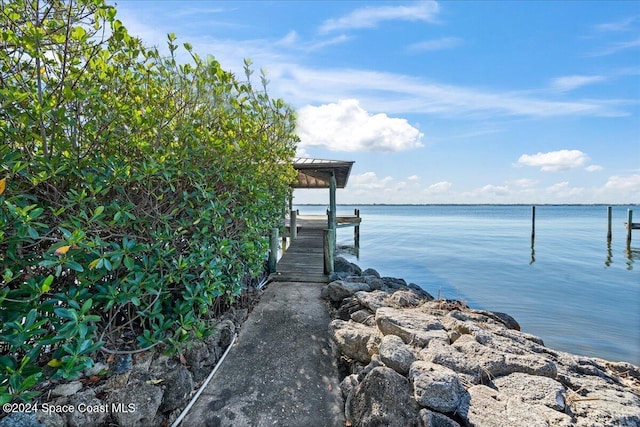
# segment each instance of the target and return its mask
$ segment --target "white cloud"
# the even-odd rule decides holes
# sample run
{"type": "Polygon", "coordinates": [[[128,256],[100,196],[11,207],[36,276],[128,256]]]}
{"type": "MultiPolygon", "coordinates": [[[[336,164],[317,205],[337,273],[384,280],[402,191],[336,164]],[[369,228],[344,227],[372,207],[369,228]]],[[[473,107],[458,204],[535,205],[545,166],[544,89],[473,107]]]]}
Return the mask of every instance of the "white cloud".
{"type": "Polygon", "coordinates": [[[576,199],[572,198],[582,195],[585,189],[578,187],[571,187],[569,182],[560,182],[547,187],[546,191],[556,200],[563,200],[567,202],[571,202],[576,199]]]}
{"type": "Polygon", "coordinates": [[[518,187],[525,188],[530,188],[534,186],[538,183],[538,181],[530,179],[522,178],[524,179],[519,179],[515,181],[515,185],[518,187]]]}
{"type": "Polygon", "coordinates": [[[426,193],[430,194],[434,194],[443,193],[449,191],[453,185],[451,182],[446,181],[443,181],[436,183],[429,186],[425,191],[426,193]]]}
{"type": "Polygon", "coordinates": [[[540,152],[536,154],[523,154],[518,160],[516,166],[525,166],[540,167],[541,171],[549,172],[562,171],[577,168],[583,166],[590,158],[584,153],[578,150],[568,150],[564,149],[562,150],[544,153],[540,152]]]}
{"type": "Polygon", "coordinates": [[[354,99],[347,99],[334,103],[317,106],[308,106],[301,108],[298,112],[297,133],[300,138],[300,145],[304,147],[324,147],[333,151],[367,151],[390,152],[405,150],[423,146],[421,140],[423,135],[419,130],[409,124],[406,119],[391,118],[384,114],[370,114],[360,106],[358,101],[354,99]]]}
{"type": "Polygon", "coordinates": [[[640,195],[640,174],[633,174],[635,175],[623,176],[611,176],[607,181],[604,187],[608,190],[612,190],[623,191],[627,192],[629,200],[633,200],[637,202],[638,198],[640,195]],[[635,195],[632,193],[637,193],[635,195]]]}
{"type": "Polygon", "coordinates": [[[286,64],[282,63],[270,67],[270,78],[277,93],[295,105],[335,102],[336,99],[358,98],[366,108],[395,114],[416,113],[434,114],[454,117],[483,115],[490,116],[500,115],[538,117],[575,116],[597,116],[601,117],[624,116],[630,114],[617,108],[629,104],[629,100],[585,100],[561,102],[528,96],[519,93],[495,91],[429,82],[417,77],[391,73],[364,70],[342,69],[309,69],[293,63],[286,64]]]}
{"type": "Polygon", "coordinates": [[[349,14],[339,18],[325,21],[319,30],[322,33],[326,33],[339,30],[370,28],[376,27],[380,22],[392,20],[415,21],[434,22],[435,18],[439,11],[439,5],[434,1],[421,1],[411,6],[395,6],[367,7],[354,10],[349,14]]]}
{"type": "Polygon", "coordinates": [[[560,77],[553,79],[552,83],[552,87],[557,90],[564,91],[569,91],[587,85],[603,81],[605,80],[605,77],[596,75],[592,76],[576,75],[566,76],[560,77]]]}
{"type": "Polygon", "coordinates": [[[588,166],[584,169],[588,172],[597,172],[603,170],[603,167],[599,165],[591,165],[589,166],[588,166]]]}
{"type": "Polygon", "coordinates": [[[589,55],[594,57],[599,56],[605,56],[613,54],[630,49],[639,48],[640,46],[640,37],[633,40],[622,42],[613,43],[606,47],[598,51],[594,52],[589,55]]]}
{"type": "Polygon", "coordinates": [[[349,186],[356,190],[378,190],[385,189],[393,180],[393,178],[389,176],[382,178],[377,177],[376,173],[372,172],[366,172],[362,174],[352,175],[349,180],[349,186]]]}
{"type": "Polygon", "coordinates": [[[628,31],[633,29],[634,22],[640,19],[638,16],[634,16],[619,21],[604,23],[596,25],[595,28],[596,30],[604,32],[609,32],[628,31]]]}
{"type": "Polygon", "coordinates": [[[456,47],[462,44],[462,39],[455,37],[446,37],[438,39],[427,40],[420,42],[415,43],[407,46],[407,50],[411,52],[432,51],[442,50],[449,49],[456,47]]]}

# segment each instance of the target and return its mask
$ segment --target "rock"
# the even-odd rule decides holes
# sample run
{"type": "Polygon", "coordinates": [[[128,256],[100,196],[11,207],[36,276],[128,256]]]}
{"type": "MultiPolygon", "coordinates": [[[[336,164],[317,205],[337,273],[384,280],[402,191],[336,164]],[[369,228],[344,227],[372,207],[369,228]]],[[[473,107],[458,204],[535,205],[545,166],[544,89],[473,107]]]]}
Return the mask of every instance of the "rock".
{"type": "Polygon", "coordinates": [[[366,309],[361,309],[357,311],[350,314],[350,318],[355,322],[361,323],[368,326],[375,326],[375,314],[370,311],[366,309]]]}
{"type": "Polygon", "coordinates": [[[381,340],[379,348],[379,356],[381,361],[387,366],[393,369],[400,374],[405,375],[409,372],[411,365],[415,360],[415,356],[413,353],[400,337],[393,335],[386,335],[381,340]]]}
{"type": "Polygon", "coordinates": [[[122,374],[127,372],[131,370],[133,366],[133,362],[131,354],[127,354],[121,356],[116,360],[115,365],[112,370],[116,375],[122,374]]]}
{"type": "Polygon", "coordinates": [[[103,373],[109,369],[109,366],[106,364],[101,362],[97,362],[91,367],[84,370],[84,376],[89,377],[97,375],[99,375],[103,373]]]}
{"type": "Polygon", "coordinates": [[[186,350],[184,354],[185,359],[193,374],[193,378],[196,382],[200,382],[206,378],[210,371],[208,366],[210,354],[210,351],[207,345],[203,342],[196,342],[191,345],[191,347],[186,350]]]}
{"type": "Polygon", "coordinates": [[[388,301],[389,293],[379,290],[375,290],[371,292],[356,292],[354,295],[360,304],[373,312],[376,312],[378,308],[391,306],[388,301]]]}
{"type": "Polygon", "coordinates": [[[439,412],[450,413],[456,410],[466,392],[456,373],[450,369],[443,366],[428,362],[418,361],[411,365],[409,376],[413,383],[414,387],[414,396],[417,402],[422,406],[439,412]]]}
{"type": "Polygon", "coordinates": [[[418,427],[418,409],[410,393],[409,383],[407,379],[388,367],[376,367],[369,372],[351,394],[348,404],[347,412],[351,417],[352,425],[356,427],[382,426],[391,427],[418,427]]]}
{"type": "Polygon", "coordinates": [[[430,301],[434,300],[434,297],[425,290],[423,289],[418,285],[414,283],[410,283],[409,282],[408,287],[410,289],[425,301],[430,301]]]}
{"type": "Polygon", "coordinates": [[[394,290],[407,288],[407,284],[405,280],[404,279],[389,277],[382,277],[381,279],[383,280],[386,290],[394,290]]]}
{"type": "Polygon", "coordinates": [[[182,365],[178,365],[178,367],[163,376],[165,389],[160,408],[163,412],[168,412],[181,407],[187,403],[194,386],[193,378],[191,372],[182,365]]]}
{"type": "Polygon", "coordinates": [[[380,279],[381,277],[377,270],[376,270],[372,268],[367,268],[362,272],[362,276],[371,276],[380,279]]]}
{"type": "Polygon", "coordinates": [[[503,352],[484,345],[477,342],[473,337],[468,335],[460,337],[452,346],[452,347],[466,355],[466,357],[474,361],[482,368],[484,379],[489,379],[518,372],[555,378],[557,373],[557,369],[554,363],[541,356],[533,355],[520,355],[503,352]]]}
{"type": "Polygon", "coordinates": [[[460,427],[460,424],[443,414],[431,411],[427,409],[422,409],[419,413],[420,427],[460,427]]]}
{"type": "Polygon", "coordinates": [[[64,383],[57,386],[51,391],[51,396],[61,397],[59,396],[66,397],[71,396],[75,394],[82,389],[83,386],[81,382],[77,381],[73,381],[68,383],[64,383]]]}
{"type": "Polygon", "coordinates": [[[449,338],[447,333],[437,317],[415,310],[402,310],[386,307],[381,307],[376,312],[376,323],[380,331],[385,335],[391,334],[400,336],[405,343],[414,345],[418,347],[424,347],[433,339],[439,339],[448,342],[449,338]]]}
{"type": "Polygon", "coordinates": [[[419,296],[412,290],[396,290],[387,300],[395,307],[404,307],[402,308],[411,307],[417,307],[422,303],[423,299],[419,296]]]}
{"type": "Polygon", "coordinates": [[[342,320],[348,320],[351,318],[351,314],[363,308],[357,300],[357,299],[352,297],[348,297],[344,299],[335,313],[336,317],[342,320]]]}
{"type": "Polygon", "coordinates": [[[0,427],[48,427],[45,425],[40,423],[36,418],[36,412],[15,412],[10,414],[6,417],[0,420],[0,427]]]}
{"type": "Polygon", "coordinates": [[[342,257],[336,257],[334,261],[334,271],[338,273],[346,273],[349,275],[355,275],[359,276],[362,275],[362,271],[360,267],[355,264],[348,261],[342,257]]]}
{"type": "Polygon", "coordinates": [[[67,413],[67,425],[70,427],[98,427],[104,425],[107,421],[109,417],[110,407],[96,397],[95,392],[90,389],[85,392],[79,393],[73,396],[68,404],[76,410],[67,413]],[[83,407],[85,410],[78,410],[83,407]]]}
{"type": "Polygon", "coordinates": [[[471,312],[481,314],[485,316],[503,324],[506,328],[515,330],[520,331],[520,326],[518,322],[511,316],[505,313],[500,312],[496,312],[481,310],[470,310],[471,312]]]}
{"type": "Polygon", "coordinates": [[[338,280],[330,283],[321,290],[321,296],[326,299],[336,302],[339,302],[359,291],[371,291],[370,287],[366,283],[358,282],[351,282],[342,280],[338,280]]]}
{"type": "Polygon", "coordinates": [[[333,339],[342,353],[351,358],[364,363],[368,363],[371,359],[371,355],[367,349],[367,345],[370,340],[374,340],[377,336],[378,332],[375,328],[352,322],[347,322],[340,320],[333,320],[329,326],[329,331],[330,335],[333,339]]]}
{"type": "Polygon", "coordinates": [[[558,411],[564,411],[565,407],[565,396],[566,390],[563,385],[553,379],[546,377],[536,376],[517,372],[505,376],[494,379],[493,383],[500,393],[511,396],[519,396],[524,402],[541,404],[558,411]]]}
{"type": "Polygon", "coordinates": [[[153,425],[153,421],[162,402],[163,391],[158,387],[143,382],[141,383],[130,383],[124,388],[113,393],[108,400],[110,405],[119,405],[124,410],[111,413],[115,420],[121,425],[130,427],[145,426],[153,425]],[[129,405],[131,405],[132,410],[130,410],[129,405]]]}
{"type": "Polygon", "coordinates": [[[558,427],[571,425],[571,419],[568,415],[555,411],[550,414],[548,408],[542,405],[533,405],[520,401],[516,398],[509,398],[484,385],[477,385],[470,388],[459,408],[457,413],[463,418],[468,425],[488,427],[501,427],[505,426],[516,427],[558,427]]]}
{"type": "Polygon", "coordinates": [[[343,398],[346,398],[355,388],[359,383],[357,374],[353,374],[346,376],[340,384],[340,388],[341,392],[343,398]]]}
{"type": "Polygon", "coordinates": [[[36,415],[36,419],[43,425],[47,427],[66,427],[66,422],[63,417],[59,414],[55,412],[49,412],[39,411],[36,415]]]}

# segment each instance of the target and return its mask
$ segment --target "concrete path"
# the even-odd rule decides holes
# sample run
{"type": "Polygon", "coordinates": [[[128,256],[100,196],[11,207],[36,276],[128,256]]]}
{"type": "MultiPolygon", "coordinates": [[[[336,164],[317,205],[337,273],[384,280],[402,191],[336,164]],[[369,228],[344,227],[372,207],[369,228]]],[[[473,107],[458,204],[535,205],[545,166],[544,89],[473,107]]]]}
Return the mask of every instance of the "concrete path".
{"type": "Polygon", "coordinates": [[[320,290],[324,283],[272,282],[243,326],[237,341],[218,371],[180,426],[251,427],[273,426],[282,427],[336,427],[345,425],[342,400],[339,390],[338,370],[329,340],[328,327],[330,320],[326,305],[320,298],[320,290]]]}

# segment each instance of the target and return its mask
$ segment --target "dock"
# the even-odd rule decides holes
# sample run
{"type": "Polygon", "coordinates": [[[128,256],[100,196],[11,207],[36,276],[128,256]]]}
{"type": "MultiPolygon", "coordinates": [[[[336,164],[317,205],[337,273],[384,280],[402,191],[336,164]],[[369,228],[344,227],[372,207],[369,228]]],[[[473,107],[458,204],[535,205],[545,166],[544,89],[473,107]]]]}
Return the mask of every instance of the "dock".
{"type": "MultiPolygon", "coordinates": [[[[321,289],[329,281],[325,266],[325,241],[328,223],[327,216],[299,216],[295,222],[295,235],[277,263],[275,272],[270,275],[266,289],[259,302],[243,325],[235,345],[231,349],[227,358],[183,421],[181,426],[206,425],[223,427],[232,426],[265,426],[296,427],[300,426],[331,427],[345,425],[344,404],[340,392],[337,361],[328,332],[330,317],[326,302],[320,298],[321,289]]],[[[360,224],[360,218],[345,216],[336,218],[336,224],[360,224]]]]}

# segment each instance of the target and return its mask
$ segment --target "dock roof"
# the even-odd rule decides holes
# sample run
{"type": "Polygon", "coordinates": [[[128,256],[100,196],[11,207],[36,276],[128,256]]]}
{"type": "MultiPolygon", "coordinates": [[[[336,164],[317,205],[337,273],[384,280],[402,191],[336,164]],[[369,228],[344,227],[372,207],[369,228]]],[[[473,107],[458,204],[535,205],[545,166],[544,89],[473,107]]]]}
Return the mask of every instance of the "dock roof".
{"type": "Polygon", "coordinates": [[[354,161],[329,160],[325,159],[307,158],[299,157],[293,159],[293,167],[298,173],[297,181],[293,183],[293,188],[330,188],[330,177],[333,172],[335,175],[337,188],[343,188],[346,186],[351,169],[354,161]]]}

